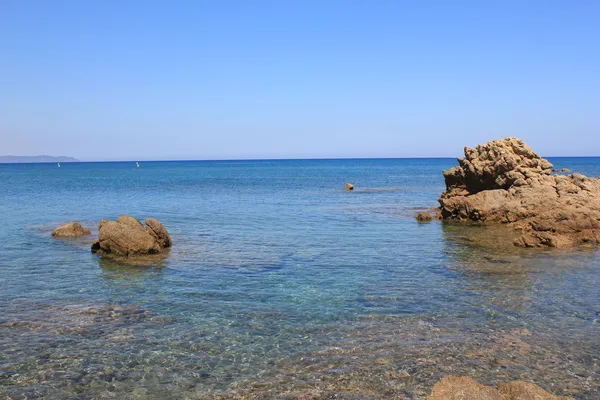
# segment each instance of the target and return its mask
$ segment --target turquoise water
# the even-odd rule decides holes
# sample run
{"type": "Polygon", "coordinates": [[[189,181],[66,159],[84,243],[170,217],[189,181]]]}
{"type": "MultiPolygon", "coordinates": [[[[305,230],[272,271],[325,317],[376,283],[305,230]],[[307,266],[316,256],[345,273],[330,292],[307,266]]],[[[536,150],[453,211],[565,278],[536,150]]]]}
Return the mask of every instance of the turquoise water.
{"type": "MultiPolygon", "coordinates": [[[[93,398],[101,393],[128,393],[137,389],[150,393],[168,388],[171,398],[192,392],[226,391],[235,383],[268,372],[277,361],[341,344],[360,321],[396,320],[400,328],[404,319],[436,317],[492,330],[522,327],[551,332],[559,339],[577,338],[577,343],[565,346],[564,353],[585,363],[586,353],[593,362],[599,358],[600,256],[596,251],[540,252],[482,248],[469,241],[469,235],[494,235],[490,230],[438,223],[418,224],[414,219],[415,211],[433,207],[444,188],[441,170],[456,165],[454,159],[362,159],[358,160],[313,160],[158,162],[99,163],[29,164],[0,165],[0,352],[0,392],[11,398],[37,397],[62,398],[93,398]],[[115,219],[121,215],[158,218],[170,232],[175,245],[161,267],[136,268],[101,259],[89,252],[90,239],[53,240],[49,231],[61,224],[74,219],[95,230],[100,219],[115,219]],[[346,181],[357,185],[354,193],[342,190],[346,181]]],[[[552,158],[557,168],[565,167],[592,176],[600,176],[600,158],[552,158]]],[[[587,391],[580,398],[596,398],[587,391]]]]}

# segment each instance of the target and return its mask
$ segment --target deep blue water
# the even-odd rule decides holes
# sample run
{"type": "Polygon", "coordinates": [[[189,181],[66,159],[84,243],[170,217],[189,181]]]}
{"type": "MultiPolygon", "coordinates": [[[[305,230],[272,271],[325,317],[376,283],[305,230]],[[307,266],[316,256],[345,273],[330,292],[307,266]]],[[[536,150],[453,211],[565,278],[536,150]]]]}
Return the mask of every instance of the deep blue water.
{"type": "MultiPolygon", "coordinates": [[[[32,324],[24,338],[22,329],[4,329],[0,345],[5,355],[0,368],[13,372],[0,376],[0,389],[13,394],[28,384],[14,384],[17,375],[34,374],[47,367],[57,369],[53,359],[60,353],[72,363],[64,369],[99,370],[102,365],[126,363],[139,385],[161,386],[161,379],[139,383],[139,376],[176,371],[201,390],[219,389],[266,368],[275,360],[343,341],[343,331],[364,318],[441,315],[470,324],[490,326],[528,326],[552,330],[563,337],[573,332],[591,332],[590,340],[598,342],[600,258],[596,251],[543,252],[492,251],[468,244],[464,234],[489,235],[487,230],[434,223],[418,224],[414,219],[415,211],[435,207],[444,188],[441,171],[456,164],[455,159],[362,159],[354,160],[306,160],[151,162],[98,163],[28,164],[0,164],[0,322],[23,321],[32,324]],[[158,218],[170,232],[175,245],[161,268],[128,267],[98,258],[89,252],[89,240],[63,241],[50,238],[51,229],[74,219],[95,230],[100,219],[115,219],[121,215],[158,218]],[[112,305],[135,306],[152,316],[118,322],[72,317],[68,311],[112,305]],[[82,324],[83,333],[57,335],[55,325],[82,324]],[[357,185],[354,193],[342,190],[346,181],[357,185]],[[187,360],[179,361],[177,354],[186,354],[187,360]]],[[[600,176],[600,158],[551,158],[557,168],[566,167],[589,176],[600,176]]],[[[33,389],[52,395],[41,383],[33,389]]],[[[99,389],[82,383],[91,394],[99,389]]]]}

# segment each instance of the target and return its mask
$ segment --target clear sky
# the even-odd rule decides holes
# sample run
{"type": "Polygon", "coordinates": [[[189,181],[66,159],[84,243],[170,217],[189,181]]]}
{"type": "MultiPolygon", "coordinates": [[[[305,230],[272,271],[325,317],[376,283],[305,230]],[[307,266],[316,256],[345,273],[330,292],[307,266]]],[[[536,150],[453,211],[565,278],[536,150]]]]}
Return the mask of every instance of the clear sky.
{"type": "Polygon", "coordinates": [[[600,155],[600,1],[534,0],[530,1],[290,0],[191,1],[77,0],[0,0],[0,154],[29,155],[68,155],[84,160],[188,159],[459,156],[463,147],[506,136],[522,137],[542,155],[600,155]]]}

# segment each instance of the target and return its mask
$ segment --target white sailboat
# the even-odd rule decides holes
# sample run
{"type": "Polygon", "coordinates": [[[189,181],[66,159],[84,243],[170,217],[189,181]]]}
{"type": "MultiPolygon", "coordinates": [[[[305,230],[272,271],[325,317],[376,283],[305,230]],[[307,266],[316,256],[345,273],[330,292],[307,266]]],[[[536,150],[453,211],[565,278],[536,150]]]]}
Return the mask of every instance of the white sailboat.
{"type": "Polygon", "coordinates": [[[136,163],[136,167],[140,167],[140,165],[137,161],[136,163]]]}
{"type": "Polygon", "coordinates": [[[57,167],[60,168],[61,167],[60,163],[57,163],[57,167]]]}

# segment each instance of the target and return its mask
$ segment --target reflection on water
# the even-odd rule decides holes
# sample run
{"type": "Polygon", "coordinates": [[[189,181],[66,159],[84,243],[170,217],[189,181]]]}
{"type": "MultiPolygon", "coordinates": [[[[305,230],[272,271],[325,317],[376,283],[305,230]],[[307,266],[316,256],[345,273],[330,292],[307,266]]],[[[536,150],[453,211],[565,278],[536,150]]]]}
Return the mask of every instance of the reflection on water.
{"type": "Polygon", "coordinates": [[[105,271],[123,271],[132,274],[139,273],[145,269],[152,270],[163,268],[167,266],[167,260],[169,256],[169,251],[164,251],[160,253],[144,256],[133,257],[103,256],[98,255],[98,265],[105,271]]]}
{"type": "Polygon", "coordinates": [[[141,265],[129,263],[123,263],[116,260],[104,257],[98,257],[98,264],[101,268],[103,273],[102,277],[106,279],[117,280],[128,280],[142,282],[151,281],[155,282],[161,278],[162,270],[166,265],[165,260],[144,263],[140,261],[141,265]]]}
{"type": "Polygon", "coordinates": [[[465,291],[470,292],[469,303],[486,311],[491,321],[502,324],[507,320],[517,321],[522,324],[543,324],[548,327],[573,330],[578,329],[582,319],[586,321],[594,321],[594,305],[597,301],[596,289],[600,283],[596,273],[600,260],[598,252],[587,249],[549,250],[525,250],[512,246],[503,239],[512,233],[499,229],[449,225],[441,224],[446,240],[447,253],[452,256],[452,262],[447,267],[461,276],[465,291]],[[587,307],[580,308],[585,303],[587,307]]]}

